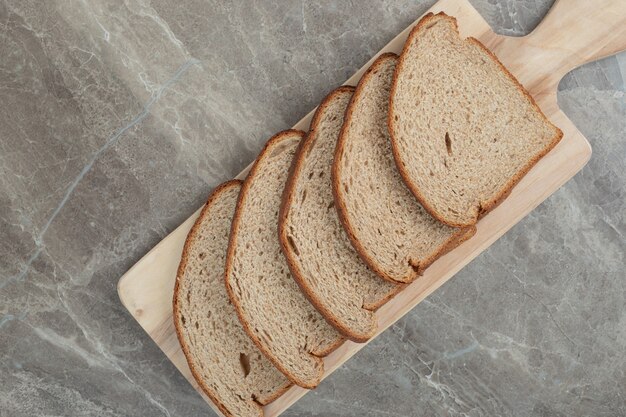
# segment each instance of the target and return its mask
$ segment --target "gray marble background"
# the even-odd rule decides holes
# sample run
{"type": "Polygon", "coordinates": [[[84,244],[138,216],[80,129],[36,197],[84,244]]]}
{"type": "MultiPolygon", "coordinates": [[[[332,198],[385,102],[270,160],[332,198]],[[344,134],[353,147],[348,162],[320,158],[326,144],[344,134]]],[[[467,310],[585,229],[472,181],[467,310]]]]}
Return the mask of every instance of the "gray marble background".
{"type": "MultiPolygon", "coordinates": [[[[0,416],[199,416],[213,413],[118,302],[117,279],[156,243],[196,209],[215,186],[245,168],[271,134],[292,125],[429,6],[433,1],[356,2],[299,0],[222,2],[205,0],[0,0],[0,416]]],[[[286,416],[626,416],[626,106],[625,101],[626,53],[575,69],[562,80],[559,91],[559,104],[591,142],[595,153],[585,169],[454,278],[294,406],[286,416]]],[[[471,1],[499,34],[520,35],[532,31],[552,4],[550,0],[471,1]]]]}

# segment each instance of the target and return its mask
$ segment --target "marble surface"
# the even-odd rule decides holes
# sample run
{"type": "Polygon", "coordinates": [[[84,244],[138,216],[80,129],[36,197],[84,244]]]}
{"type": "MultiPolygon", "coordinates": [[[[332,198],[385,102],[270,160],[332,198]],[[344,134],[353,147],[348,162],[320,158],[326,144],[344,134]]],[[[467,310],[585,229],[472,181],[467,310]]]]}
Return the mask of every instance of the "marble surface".
{"type": "MultiPolygon", "coordinates": [[[[115,292],[118,278],[155,244],[199,206],[213,187],[246,167],[272,132],[291,126],[405,26],[426,10],[433,2],[405,0],[391,2],[307,1],[221,2],[206,0],[0,0],[0,353],[0,416],[191,416],[214,414],[122,307],[115,292]]],[[[626,416],[626,118],[626,53],[573,70],[559,85],[559,104],[591,142],[595,153],[585,169],[442,288],[356,356],[287,412],[286,416],[626,416]]],[[[471,1],[498,33],[521,36],[534,28],[552,4],[550,0],[471,1]]]]}

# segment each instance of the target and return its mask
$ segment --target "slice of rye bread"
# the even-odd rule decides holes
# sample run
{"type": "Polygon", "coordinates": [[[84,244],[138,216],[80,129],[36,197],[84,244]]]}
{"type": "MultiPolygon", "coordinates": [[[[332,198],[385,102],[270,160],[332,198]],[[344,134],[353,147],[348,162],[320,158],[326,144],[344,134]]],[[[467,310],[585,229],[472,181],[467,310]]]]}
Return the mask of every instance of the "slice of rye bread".
{"type": "Polygon", "coordinates": [[[192,374],[205,394],[211,398],[225,416],[263,416],[261,405],[271,402],[284,392],[291,384],[259,350],[245,332],[228,297],[223,280],[224,268],[230,230],[241,182],[235,180],[224,183],[213,192],[186,239],[174,289],[173,310],[175,329],[192,374]]]}
{"type": "Polygon", "coordinates": [[[476,227],[456,228],[445,225],[433,218],[417,201],[404,184],[394,163],[387,126],[389,95],[397,59],[396,54],[382,54],[372,65],[361,79],[347,109],[340,137],[335,150],[332,185],[338,212],[352,244],[369,267],[385,279],[404,283],[412,281],[422,273],[426,267],[439,257],[473,235],[476,227]]]}
{"type": "Polygon", "coordinates": [[[293,382],[305,388],[313,388],[320,382],[324,369],[322,357],[337,348],[345,339],[323,318],[302,293],[290,274],[286,259],[281,251],[278,236],[278,223],[281,198],[293,157],[305,132],[289,130],[279,133],[270,139],[256,161],[246,179],[240,193],[231,231],[225,274],[227,290],[244,328],[263,353],[293,382]]]}
{"type": "Polygon", "coordinates": [[[338,218],[332,193],[331,172],[333,155],[343,120],[345,110],[355,88],[344,86],[333,91],[321,102],[312,120],[309,132],[298,148],[291,167],[288,181],[283,194],[279,225],[280,242],[293,276],[304,293],[327,321],[346,337],[358,342],[364,342],[373,336],[377,329],[377,320],[373,311],[400,291],[403,286],[385,281],[379,277],[365,265],[352,246],[338,218]]]}
{"type": "Polygon", "coordinates": [[[548,120],[525,89],[499,61],[495,55],[474,38],[461,39],[455,19],[441,13],[424,17],[412,30],[405,44],[396,69],[390,97],[390,105],[388,121],[394,156],[399,170],[408,187],[426,209],[439,220],[452,226],[474,225],[481,216],[499,204],[534,164],[560,141],[563,133],[548,120]]]}

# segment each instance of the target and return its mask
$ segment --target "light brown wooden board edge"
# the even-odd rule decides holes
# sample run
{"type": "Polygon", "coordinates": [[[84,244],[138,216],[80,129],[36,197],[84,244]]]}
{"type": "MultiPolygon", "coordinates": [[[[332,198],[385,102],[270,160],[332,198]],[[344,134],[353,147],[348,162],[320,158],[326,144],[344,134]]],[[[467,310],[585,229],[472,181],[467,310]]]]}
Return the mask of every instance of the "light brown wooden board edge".
{"type": "MultiPolygon", "coordinates": [[[[377,312],[379,323],[379,334],[386,329],[449,279],[568,180],[586,164],[591,154],[591,149],[587,141],[561,111],[557,108],[548,115],[554,123],[564,131],[564,137],[560,144],[540,161],[516,187],[504,203],[478,223],[476,235],[458,248],[435,262],[425,274],[377,312]]],[[[122,303],[197,390],[198,386],[191,376],[174,331],[171,314],[171,298],[175,276],[175,272],[159,281],[146,275],[143,271],[165,262],[162,257],[167,257],[171,270],[172,264],[177,265],[185,238],[200,209],[152,249],[119,280],[118,291],[122,303]],[[161,300],[165,305],[153,305],[137,302],[139,297],[147,300],[161,300]]],[[[498,38],[478,13],[466,1],[442,0],[429,10],[434,12],[443,11],[458,18],[462,36],[474,36],[489,45],[497,43],[494,39],[498,38]]],[[[325,359],[326,376],[366,345],[347,342],[325,359]]],[[[293,387],[281,397],[263,408],[267,417],[277,416],[308,391],[298,387],[293,387]]],[[[345,85],[355,85],[369,65],[383,52],[399,52],[404,40],[417,20],[395,38],[347,81],[345,85]]],[[[307,130],[314,109],[293,127],[298,129],[307,130]]],[[[215,411],[221,415],[209,399],[199,391],[215,411]]],[[[247,167],[237,178],[244,178],[250,167],[247,167]]]]}

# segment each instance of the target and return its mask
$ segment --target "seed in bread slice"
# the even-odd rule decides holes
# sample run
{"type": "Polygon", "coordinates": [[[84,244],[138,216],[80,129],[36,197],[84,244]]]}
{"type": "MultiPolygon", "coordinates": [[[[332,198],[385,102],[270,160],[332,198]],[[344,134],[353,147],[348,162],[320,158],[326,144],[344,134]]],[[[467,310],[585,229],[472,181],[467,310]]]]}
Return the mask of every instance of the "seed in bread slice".
{"type": "Polygon", "coordinates": [[[226,264],[226,284],[228,292],[245,330],[261,350],[294,383],[306,388],[314,388],[319,382],[323,374],[323,357],[340,345],[344,339],[323,318],[302,293],[292,277],[278,240],[278,221],[281,198],[293,157],[304,133],[300,131],[290,130],[279,133],[269,140],[250,171],[241,190],[232,227],[226,264]]]}
{"type": "Polygon", "coordinates": [[[514,186],[536,162],[557,144],[563,133],[547,119],[529,94],[488,49],[474,38],[461,39],[455,18],[441,13],[424,17],[411,32],[405,44],[396,69],[390,98],[389,125],[394,155],[399,170],[409,188],[427,210],[440,221],[453,226],[463,226],[475,224],[479,217],[492,209],[505,198],[514,186]]]}
{"type": "Polygon", "coordinates": [[[332,185],[338,212],[352,244],[371,269],[386,279],[404,283],[413,281],[426,267],[443,254],[474,234],[476,228],[455,228],[442,224],[425,211],[404,184],[394,163],[387,126],[389,95],[397,59],[396,54],[384,54],[375,61],[361,79],[347,109],[340,137],[335,150],[332,185]]]}
{"type": "Polygon", "coordinates": [[[352,247],[337,215],[332,192],[331,173],[333,155],[343,120],[344,112],[355,88],[344,86],[333,91],[322,101],[312,120],[309,133],[300,145],[294,159],[283,195],[279,226],[280,242],[293,276],[305,294],[322,315],[345,336],[357,342],[364,342],[373,336],[377,329],[377,321],[373,311],[402,289],[401,285],[390,283],[380,278],[366,266],[352,247]]]}
{"type": "Polygon", "coordinates": [[[289,387],[290,383],[259,350],[245,332],[228,297],[223,280],[224,268],[231,223],[241,185],[241,181],[228,181],[213,192],[187,237],[176,279],[173,302],[173,313],[176,332],[185,356],[194,377],[203,391],[226,416],[238,416],[257,417],[263,415],[261,406],[273,401],[289,387]]]}

